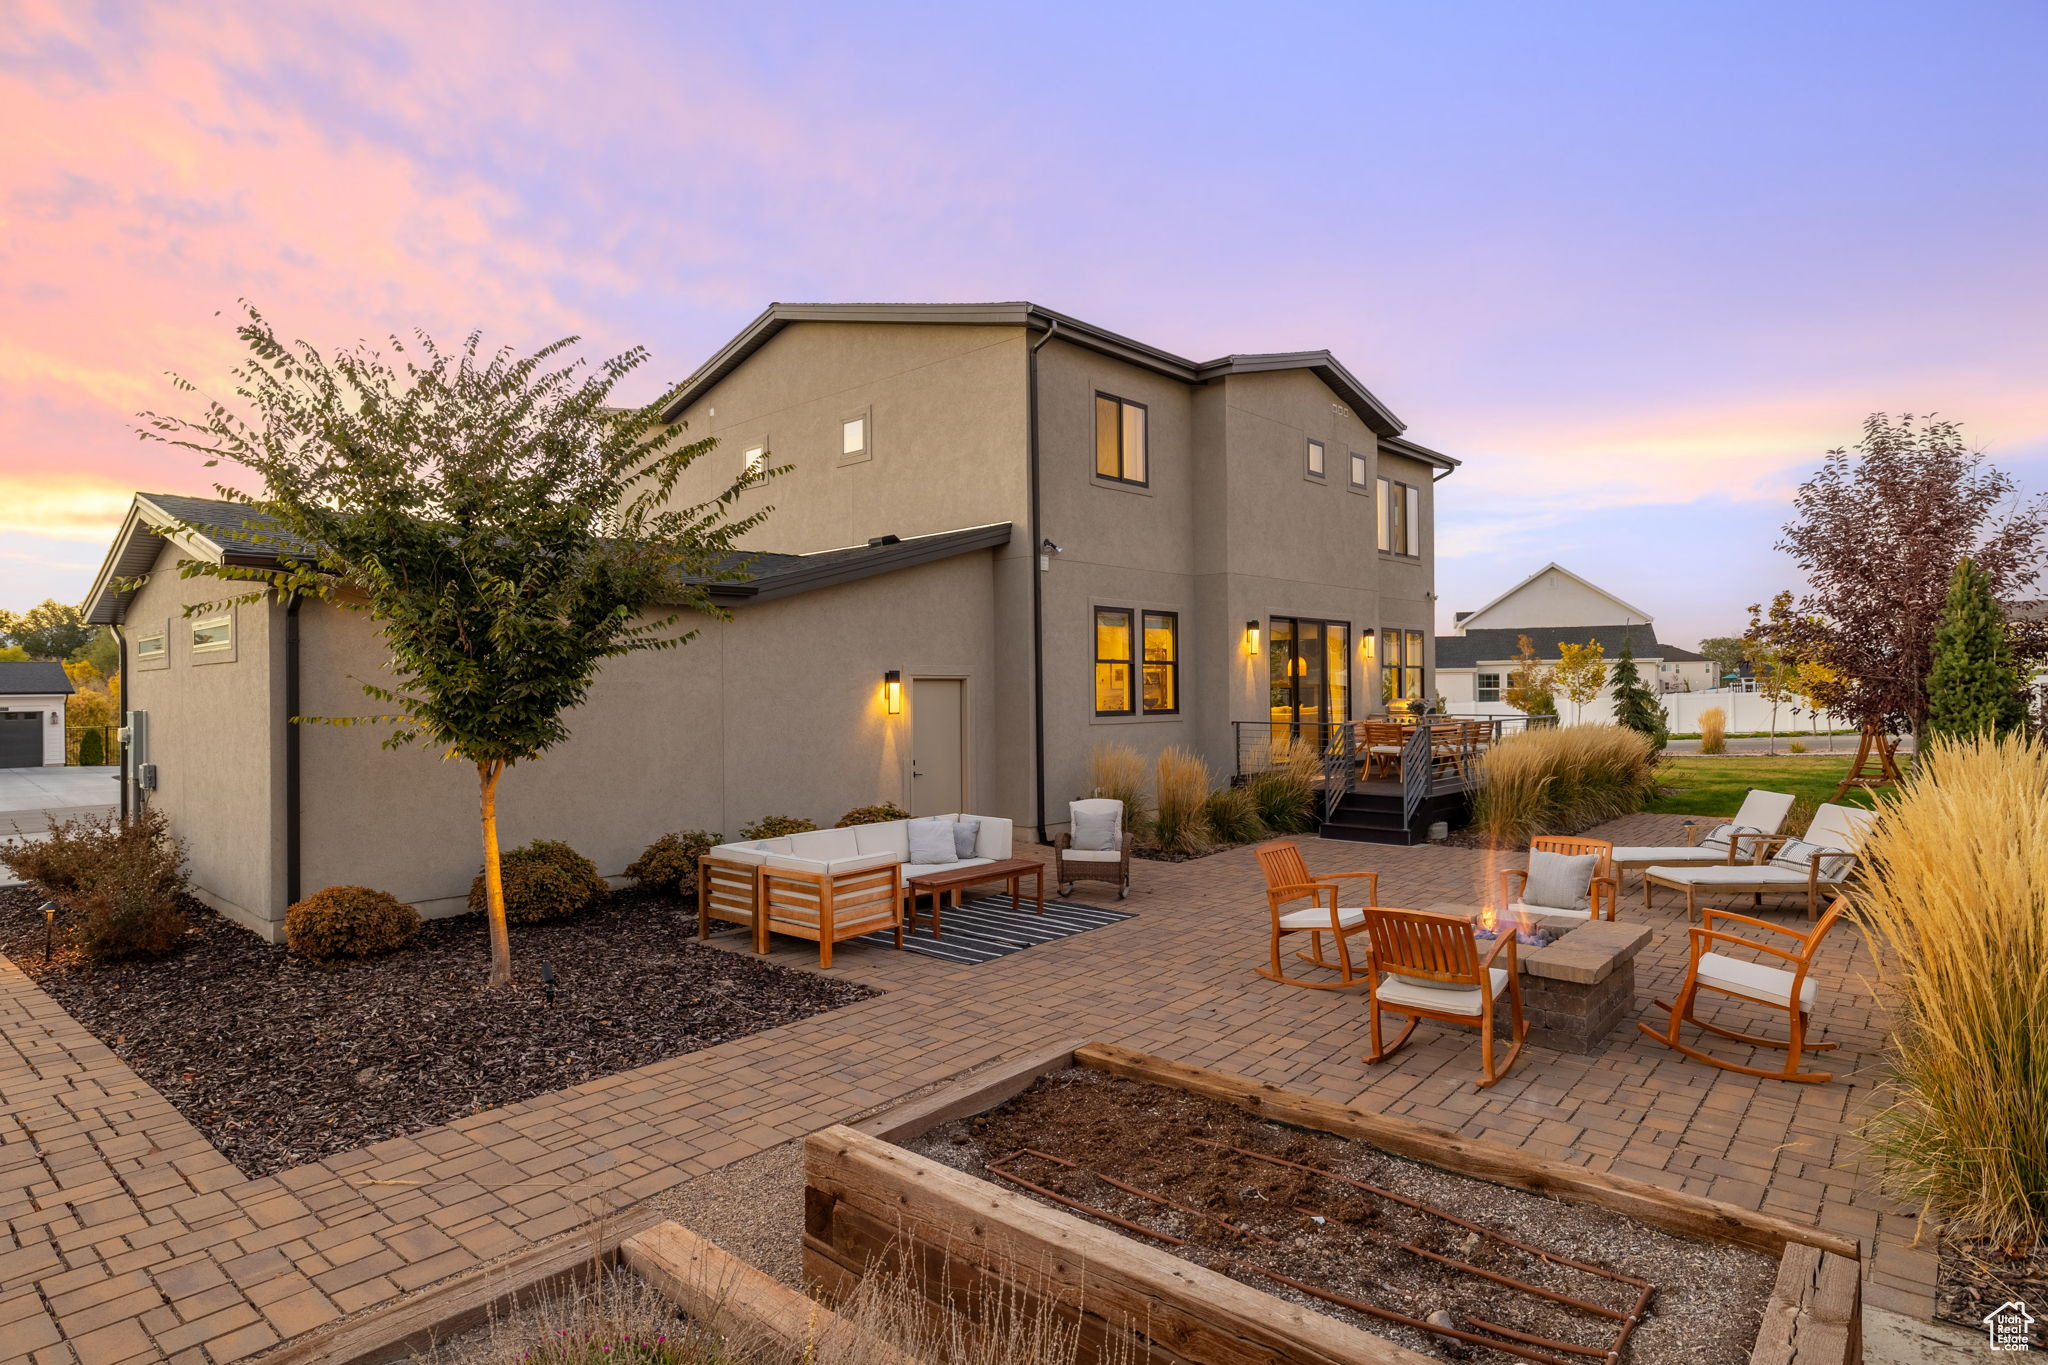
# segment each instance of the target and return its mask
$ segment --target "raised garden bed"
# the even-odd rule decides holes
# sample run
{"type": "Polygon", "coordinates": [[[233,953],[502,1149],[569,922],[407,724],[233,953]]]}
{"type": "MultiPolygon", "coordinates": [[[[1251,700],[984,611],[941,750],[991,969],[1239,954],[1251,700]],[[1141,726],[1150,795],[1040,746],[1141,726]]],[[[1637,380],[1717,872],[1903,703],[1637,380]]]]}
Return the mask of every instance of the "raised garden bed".
{"type": "Polygon", "coordinates": [[[487,989],[487,931],[479,915],[429,921],[411,946],[387,956],[330,968],[313,964],[196,906],[186,945],[165,960],[93,966],[63,952],[43,965],[44,921],[32,890],[0,889],[0,951],[165,1097],[246,1175],[258,1176],[785,1024],[878,995],[873,989],[696,943],[694,908],[673,899],[624,892],[571,919],[512,928],[516,985],[487,989]],[[538,978],[543,962],[558,978],[552,1003],[538,978]]]}
{"type": "Polygon", "coordinates": [[[1842,1365],[1860,1359],[1858,1246],[1852,1241],[1769,1217],[1226,1075],[1095,1043],[1036,1056],[862,1123],[816,1133],[806,1143],[805,1272],[835,1293],[873,1269],[907,1265],[962,1302],[990,1283],[1063,1308],[1097,1350],[1124,1344],[1158,1365],[1218,1365],[1611,1360],[1646,1365],[1842,1365]]]}

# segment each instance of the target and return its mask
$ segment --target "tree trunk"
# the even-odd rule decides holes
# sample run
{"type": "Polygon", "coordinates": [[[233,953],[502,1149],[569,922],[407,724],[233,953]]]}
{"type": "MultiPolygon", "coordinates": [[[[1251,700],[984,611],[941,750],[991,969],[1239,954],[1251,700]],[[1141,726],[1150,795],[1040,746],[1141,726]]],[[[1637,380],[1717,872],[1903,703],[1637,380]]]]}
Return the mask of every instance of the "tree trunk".
{"type": "Polygon", "coordinates": [[[495,805],[496,789],[503,770],[502,761],[478,762],[481,794],[481,818],[484,858],[483,872],[487,897],[487,918],[490,932],[491,964],[487,985],[494,987],[509,986],[512,982],[508,929],[505,908],[495,805]]]}

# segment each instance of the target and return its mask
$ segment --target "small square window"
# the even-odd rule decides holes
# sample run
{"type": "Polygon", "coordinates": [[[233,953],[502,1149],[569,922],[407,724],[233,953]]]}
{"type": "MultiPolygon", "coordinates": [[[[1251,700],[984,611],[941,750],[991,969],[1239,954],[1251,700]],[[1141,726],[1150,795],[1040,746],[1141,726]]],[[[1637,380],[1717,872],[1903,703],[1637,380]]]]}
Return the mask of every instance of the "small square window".
{"type": "Polygon", "coordinates": [[[1310,477],[1323,478],[1326,473],[1326,451],[1324,443],[1310,438],[1306,444],[1306,472],[1310,477]]]}
{"type": "Polygon", "coordinates": [[[765,467],[766,451],[765,446],[757,445],[746,449],[744,457],[743,475],[750,478],[759,477],[765,467]]]}
{"type": "Polygon", "coordinates": [[[1476,700],[1480,702],[1497,702],[1501,700],[1502,680],[1501,674],[1496,672],[1481,672],[1476,675],[1476,700]]]}
{"type": "Polygon", "coordinates": [[[1369,469],[1366,456],[1353,452],[1350,457],[1350,486],[1361,490],[1368,487],[1369,469]]]}
{"type": "Polygon", "coordinates": [[[841,449],[839,458],[841,463],[853,462],[868,458],[870,454],[869,416],[865,411],[842,420],[841,449]]]}

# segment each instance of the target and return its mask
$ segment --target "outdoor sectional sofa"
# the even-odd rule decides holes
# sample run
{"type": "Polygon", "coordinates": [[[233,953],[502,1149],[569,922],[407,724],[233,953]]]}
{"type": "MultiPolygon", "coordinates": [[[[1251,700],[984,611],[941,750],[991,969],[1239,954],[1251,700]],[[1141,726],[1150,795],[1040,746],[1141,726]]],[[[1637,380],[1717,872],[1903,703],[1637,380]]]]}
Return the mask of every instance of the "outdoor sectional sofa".
{"type": "Polygon", "coordinates": [[[830,968],[834,943],[891,928],[901,943],[906,878],[954,871],[1011,858],[1013,822],[999,817],[954,814],[931,818],[978,822],[972,856],[948,862],[910,863],[909,820],[804,832],[779,838],[723,844],[713,848],[699,860],[699,936],[707,936],[712,918],[745,925],[752,930],[756,951],[766,953],[772,933],[818,942],[821,967],[830,968]]]}

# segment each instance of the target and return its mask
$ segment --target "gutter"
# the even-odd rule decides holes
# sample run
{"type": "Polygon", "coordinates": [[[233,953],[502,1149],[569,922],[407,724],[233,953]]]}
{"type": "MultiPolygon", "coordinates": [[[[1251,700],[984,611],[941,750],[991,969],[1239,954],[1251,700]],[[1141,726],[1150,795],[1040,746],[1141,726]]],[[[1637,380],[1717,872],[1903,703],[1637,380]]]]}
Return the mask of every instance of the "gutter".
{"type": "MultiPolygon", "coordinates": [[[[118,647],[116,676],[120,681],[123,713],[132,708],[132,699],[127,678],[128,642],[121,623],[110,623],[109,628],[116,638],[118,647]]],[[[119,760],[120,816],[123,826],[129,822],[131,810],[129,759],[129,746],[124,739],[121,743],[119,760]]],[[[125,722],[118,728],[126,730],[125,722]]]]}
{"type": "Polygon", "coordinates": [[[287,598],[285,616],[284,696],[284,775],[285,881],[287,907],[301,900],[301,727],[293,721],[300,708],[300,595],[292,594],[287,598]]]}
{"type": "Polygon", "coordinates": [[[1043,580],[1045,571],[1039,563],[1044,536],[1041,520],[1038,378],[1037,357],[1039,351],[1059,330],[1059,319],[1048,316],[1045,334],[1029,345],[1027,352],[1027,467],[1030,533],[1027,557],[1032,585],[1032,656],[1035,831],[1039,844],[1047,844],[1046,811],[1044,676],[1042,657],[1044,608],[1043,603],[1043,580]]]}

